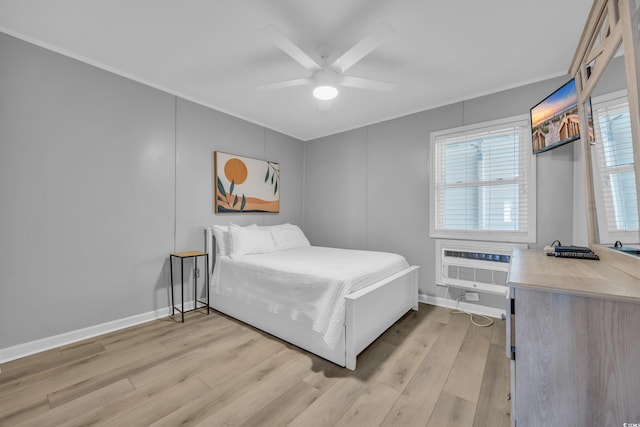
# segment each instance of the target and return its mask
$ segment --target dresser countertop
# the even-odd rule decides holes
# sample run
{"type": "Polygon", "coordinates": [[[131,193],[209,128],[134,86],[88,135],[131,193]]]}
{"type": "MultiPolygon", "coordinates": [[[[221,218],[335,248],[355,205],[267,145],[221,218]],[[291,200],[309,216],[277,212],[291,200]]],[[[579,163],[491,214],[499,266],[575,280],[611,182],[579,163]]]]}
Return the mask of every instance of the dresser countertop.
{"type": "MultiPolygon", "coordinates": [[[[608,257],[599,261],[591,260],[547,256],[542,250],[528,249],[514,249],[512,253],[508,282],[509,286],[582,296],[633,302],[640,303],[640,279],[618,268],[615,262],[610,262],[608,257]]],[[[637,261],[629,258],[629,264],[637,261]]]]}

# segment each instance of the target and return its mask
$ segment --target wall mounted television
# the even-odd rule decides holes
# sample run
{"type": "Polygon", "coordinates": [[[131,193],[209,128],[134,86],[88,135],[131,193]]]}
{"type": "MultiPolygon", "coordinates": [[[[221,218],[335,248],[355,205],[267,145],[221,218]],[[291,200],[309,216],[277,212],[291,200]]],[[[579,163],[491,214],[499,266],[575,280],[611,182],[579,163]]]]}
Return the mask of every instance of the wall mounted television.
{"type": "Polygon", "coordinates": [[[568,143],[580,138],[578,106],[575,82],[575,79],[571,79],[555,91],[530,109],[532,138],[532,148],[534,154],[544,152],[568,143]]]}

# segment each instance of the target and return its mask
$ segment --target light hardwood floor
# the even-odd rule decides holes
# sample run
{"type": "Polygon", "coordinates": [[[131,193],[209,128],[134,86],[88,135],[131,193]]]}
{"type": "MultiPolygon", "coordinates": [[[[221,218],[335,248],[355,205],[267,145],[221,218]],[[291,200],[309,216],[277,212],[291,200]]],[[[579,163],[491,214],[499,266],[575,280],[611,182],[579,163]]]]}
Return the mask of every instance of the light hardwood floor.
{"type": "Polygon", "coordinates": [[[0,365],[0,426],[180,426],[185,425],[224,426],[466,426],[497,427],[509,425],[509,364],[505,356],[504,321],[499,320],[490,328],[473,327],[467,315],[451,315],[447,309],[420,304],[420,311],[408,313],[359,356],[356,372],[346,370],[214,311],[209,315],[191,312],[183,325],[168,318],[130,328],[0,365]]]}

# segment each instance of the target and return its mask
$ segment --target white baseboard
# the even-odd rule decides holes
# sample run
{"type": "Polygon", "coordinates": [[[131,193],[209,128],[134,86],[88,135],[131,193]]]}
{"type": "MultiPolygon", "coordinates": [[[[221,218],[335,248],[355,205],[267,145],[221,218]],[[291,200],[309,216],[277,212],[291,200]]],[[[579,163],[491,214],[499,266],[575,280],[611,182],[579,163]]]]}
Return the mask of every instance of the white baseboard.
{"type": "Polygon", "coordinates": [[[419,301],[425,303],[429,304],[453,309],[458,308],[466,312],[474,314],[483,315],[495,318],[502,319],[506,315],[506,311],[503,309],[499,309],[478,304],[470,304],[462,301],[458,302],[447,298],[437,297],[421,294],[419,294],[419,301]]]}
{"type": "MultiPolygon", "coordinates": [[[[137,315],[100,324],[44,338],[2,349],[0,349],[0,364],[47,350],[58,347],[70,344],[86,339],[161,318],[171,315],[171,307],[164,308],[137,315]]],[[[193,302],[185,303],[187,311],[193,306],[193,302]]]]}

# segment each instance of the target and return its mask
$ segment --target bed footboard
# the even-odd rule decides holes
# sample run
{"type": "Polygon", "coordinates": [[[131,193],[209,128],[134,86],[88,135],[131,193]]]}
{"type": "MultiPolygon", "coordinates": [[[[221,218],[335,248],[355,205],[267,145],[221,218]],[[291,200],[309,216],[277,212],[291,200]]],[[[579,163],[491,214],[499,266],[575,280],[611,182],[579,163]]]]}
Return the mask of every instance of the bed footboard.
{"type": "Polygon", "coordinates": [[[391,276],[373,285],[346,296],[346,310],[345,327],[346,367],[351,370],[355,370],[357,355],[363,350],[410,309],[418,310],[418,266],[411,266],[406,269],[391,276]]]}

